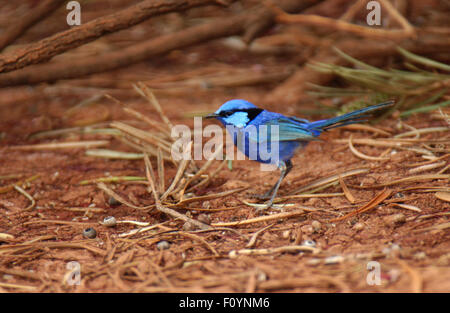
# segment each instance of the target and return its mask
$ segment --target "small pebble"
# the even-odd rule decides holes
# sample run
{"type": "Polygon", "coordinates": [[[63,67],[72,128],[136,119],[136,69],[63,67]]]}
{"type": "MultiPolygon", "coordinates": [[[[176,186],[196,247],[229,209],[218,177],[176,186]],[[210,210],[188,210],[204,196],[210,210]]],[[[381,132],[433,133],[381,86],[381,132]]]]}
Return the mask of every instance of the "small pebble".
{"type": "Polygon", "coordinates": [[[194,225],[190,222],[185,222],[183,225],[182,229],[185,231],[191,231],[195,229],[194,225]]]}
{"type": "Polygon", "coordinates": [[[202,204],[202,208],[205,209],[210,209],[210,203],[207,199],[207,201],[204,201],[202,204]]]}
{"type": "Polygon", "coordinates": [[[258,271],[257,276],[256,274],[256,279],[258,282],[262,282],[267,280],[267,276],[265,272],[261,271],[258,271]]]}
{"type": "Polygon", "coordinates": [[[386,224],[393,227],[403,223],[406,222],[406,216],[402,213],[397,213],[399,214],[395,214],[385,217],[384,220],[386,224]]]}
{"type": "Polygon", "coordinates": [[[424,252],[418,252],[414,254],[413,257],[416,260],[421,261],[419,260],[424,260],[426,257],[426,253],[424,252]]]}
{"type": "Polygon", "coordinates": [[[110,216],[106,217],[105,217],[103,221],[103,225],[109,227],[113,227],[117,225],[117,222],[115,218],[116,217],[110,216]]]}
{"type": "Polygon", "coordinates": [[[400,276],[401,272],[397,269],[390,269],[386,274],[390,283],[392,283],[398,280],[400,276]]]}
{"type": "Polygon", "coordinates": [[[121,204],[120,202],[113,197],[110,197],[108,200],[108,204],[111,206],[117,206],[121,204]]]}
{"type": "Polygon", "coordinates": [[[301,227],[301,230],[303,234],[312,234],[314,231],[311,225],[305,225],[301,227]]]}
{"type": "Polygon", "coordinates": [[[324,263],[325,265],[329,265],[341,263],[344,261],[344,257],[339,255],[335,256],[333,256],[327,257],[324,261],[324,263]]]}
{"type": "Polygon", "coordinates": [[[170,245],[169,242],[165,241],[161,241],[157,243],[157,249],[160,250],[165,250],[169,249],[170,245]]]}
{"type": "Polygon", "coordinates": [[[306,264],[311,266],[315,266],[320,264],[322,260],[318,258],[312,258],[314,259],[309,259],[306,263],[306,264]]]}
{"type": "Polygon", "coordinates": [[[311,226],[314,232],[318,232],[320,231],[322,226],[320,222],[315,220],[313,222],[312,220],[311,226]]]}
{"type": "Polygon", "coordinates": [[[290,236],[291,232],[290,230],[286,230],[282,232],[282,238],[284,239],[288,239],[290,236]]]}
{"type": "Polygon", "coordinates": [[[304,240],[302,243],[303,246],[316,247],[316,242],[312,240],[304,240]]]}
{"type": "Polygon", "coordinates": [[[97,233],[95,229],[91,227],[89,228],[87,228],[83,230],[83,236],[87,238],[92,239],[96,237],[97,235],[97,233]]]}
{"type": "Polygon", "coordinates": [[[197,220],[205,224],[209,225],[211,224],[211,220],[209,216],[210,215],[204,214],[200,214],[199,216],[198,214],[197,220]]]}
{"type": "Polygon", "coordinates": [[[229,257],[229,258],[233,259],[238,257],[238,254],[236,250],[231,250],[228,255],[229,257]]]}
{"type": "Polygon", "coordinates": [[[4,280],[12,280],[13,279],[13,275],[8,274],[4,274],[3,277],[4,280]]]}
{"type": "Polygon", "coordinates": [[[397,255],[400,253],[401,249],[401,247],[397,244],[393,243],[388,247],[386,247],[382,249],[382,253],[386,256],[397,255]]]}
{"type": "Polygon", "coordinates": [[[358,221],[355,225],[354,223],[353,229],[356,231],[360,231],[364,229],[365,225],[363,223],[359,222],[358,221]]]}

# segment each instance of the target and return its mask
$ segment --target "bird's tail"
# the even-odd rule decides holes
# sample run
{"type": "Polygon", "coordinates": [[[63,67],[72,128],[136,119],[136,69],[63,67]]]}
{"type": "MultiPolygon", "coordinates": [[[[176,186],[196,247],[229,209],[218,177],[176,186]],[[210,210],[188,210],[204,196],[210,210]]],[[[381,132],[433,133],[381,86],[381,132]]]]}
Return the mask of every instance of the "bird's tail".
{"type": "Polygon", "coordinates": [[[315,121],[308,124],[308,129],[314,132],[320,132],[334,128],[346,125],[353,124],[366,121],[366,118],[369,117],[371,112],[381,109],[385,108],[394,104],[394,101],[391,100],[362,109],[358,110],[348,113],[332,118],[324,120],[315,121]]]}

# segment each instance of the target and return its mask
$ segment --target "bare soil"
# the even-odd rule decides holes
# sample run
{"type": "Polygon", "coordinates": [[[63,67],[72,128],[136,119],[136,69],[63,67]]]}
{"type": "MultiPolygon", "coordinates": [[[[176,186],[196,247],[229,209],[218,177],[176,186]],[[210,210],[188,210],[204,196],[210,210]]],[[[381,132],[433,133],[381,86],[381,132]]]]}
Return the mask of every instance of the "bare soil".
{"type": "MultiPolygon", "coordinates": [[[[446,165],[415,174],[408,171],[426,161],[418,151],[401,149],[389,151],[389,160],[375,161],[361,159],[351,152],[347,143],[335,143],[334,139],[383,138],[373,132],[351,129],[337,129],[324,134],[322,142],[312,142],[293,159],[294,168],[282,184],[279,195],[287,195],[317,179],[359,168],[370,168],[368,173],[349,177],[344,180],[355,200],[353,204],[344,196],[286,199],[285,213],[309,207],[302,215],[201,232],[183,230],[184,222],[165,215],[155,210],[138,210],[123,204],[113,204],[108,196],[94,184],[80,185],[80,181],[109,176],[145,176],[144,160],[113,160],[87,156],[84,149],[43,149],[28,151],[14,149],[15,146],[68,141],[109,140],[109,150],[132,151],[110,135],[72,133],[51,138],[34,138],[29,135],[44,131],[118,120],[130,121],[143,130],[150,127],[124,113],[120,105],[103,97],[84,107],[68,111],[94,94],[109,93],[134,109],[156,119],[158,115],[130,86],[140,80],[164,81],[176,75],[202,76],[194,72],[201,68],[254,71],[263,71],[272,66],[287,66],[290,60],[285,56],[257,56],[227,48],[216,42],[172,53],[138,65],[81,80],[72,80],[32,87],[3,88],[0,92],[0,233],[13,236],[0,239],[0,291],[5,292],[450,292],[450,253],[449,202],[438,198],[432,188],[449,188],[448,167],[442,174],[448,178],[395,183],[386,187],[392,193],[385,201],[368,211],[340,221],[331,221],[365,205],[383,191],[383,187],[370,187],[414,175],[435,174],[448,165],[448,142],[434,146],[436,154],[446,165]],[[260,233],[251,249],[275,248],[298,245],[312,239],[318,249],[317,253],[290,251],[253,255],[235,255],[229,252],[245,249],[253,235],[267,226],[271,226],[260,233]],[[118,236],[141,226],[123,222],[112,228],[99,224],[106,216],[113,216],[119,221],[145,222],[151,225],[165,223],[149,231],[126,237],[118,236]],[[81,264],[81,285],[67,285],[70,261],[81,264]],[[380,285],[369,285],[367,279],[370,272],[367,266],[371,260],[380,264],[380,285]],[[90,239],[83,238],[83,229],[94,227],[98,237],[90,239]],[[29,210],[31,201],[13,185],[19,186],[36,201],[29,210]],[[395,202],[419,208],[420,212],[396,206],[395,202]],[[169,249],[157,249],[160,241],[169,242],[169,249]],[[405,215],[396,223],[397,214],[405,215]]],[[[257,203],[251,195],[264,193],[278,179],[278,172],[261,172],[257,163],[246,160],[233,162],[231,171],[225,166],[208,185],[196,190],[194,196],[210,195],[242,187],[247,189],[222,198],[190,203],[176,209],[196,219],[203,219],[205,213],[212,223],[239,221],[260,217],[258,211],[243,201],[257,203]]],[[[246,99],[273,111],[300,116],[299,109],[312,109],[313,105],[299,107],[265,103],[265,94],[275,86],[269,83],[255,86],[211,88],[174,88],[155,93],[171,123],[193,126],[193,114],[215,111],[225,101],[235,98],[246,99]]],[[[119,182],[108,185],[135,206],[153,205],[155,201],[145,185],[131,182],[119,182]]],[[[417,129],[448,126],[447,121],[432,114],[421,114],[402,120],[408,125],[417,129]]],[[[373,126],[396,135],[410,130],[395,115],[373,126]]],[[[359,151],[369,156],[380,156],[387,148],[355,144],[359,151]]],[[[165,185],[169,186],[176,173],[176,166],[166,161],[165,185]]],[[[422,139],[449,139],[449,131],[421,134],[422,139]]],[[[339,183],[317,193],[343,193],[339,183]]],[[[89,46],[101,50],[103,40],[89,46]]],[[[279,214],[278,210],[270,209],[264,215],[279,214]]],[[[78,53],[92,53],[81,48],[78,53]]],[[[318,119],[330,115],[314,115],[318,119]]]]}

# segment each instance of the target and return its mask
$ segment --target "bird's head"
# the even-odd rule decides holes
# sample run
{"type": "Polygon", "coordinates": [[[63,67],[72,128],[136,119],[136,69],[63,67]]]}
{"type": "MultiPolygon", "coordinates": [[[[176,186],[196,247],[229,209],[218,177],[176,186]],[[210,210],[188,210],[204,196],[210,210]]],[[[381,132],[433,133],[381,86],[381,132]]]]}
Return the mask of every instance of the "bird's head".
{"type": "Polygon", "coordinates": [[[253,104],[245,100],[235,99],[226,102],[215,112],[206,116],[205,118],[217,118],[222,124],[227,125],[232,125],[239,128],[244,127],[258,115],[264,110],[259,108],[253,104]]]}

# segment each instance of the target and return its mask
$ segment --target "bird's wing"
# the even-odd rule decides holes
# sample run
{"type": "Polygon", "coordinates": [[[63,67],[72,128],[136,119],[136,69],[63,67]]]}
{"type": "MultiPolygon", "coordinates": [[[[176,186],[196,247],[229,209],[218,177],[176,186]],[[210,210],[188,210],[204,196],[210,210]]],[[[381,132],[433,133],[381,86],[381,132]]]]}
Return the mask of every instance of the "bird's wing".
{"type": "MultiPolygon", "coordinates": [[[[316,140],[314,133],[307,129],[305,124],[303,124],[303,120],[299,119],[293,119],[286,117],[280,117],[282,118],[272,119],[258,125],[258,127],[263,126],[267,126],[267,132],[268,134],[267,138],[272,138],[272,132],[275,137],[275,131],[271,126],[278,126],[278,141],[307,141],[316,140]]],[[[249,132],[249,139],[261,142],[265,138],[260,138],[265,135],[262,132],[260,127],[258,132],[249,132]],[[256,133],[259,133],[259,140],[256,136],[256,133]]],[[[274,140],[274,138],[270,140],[274,140]]]]}

